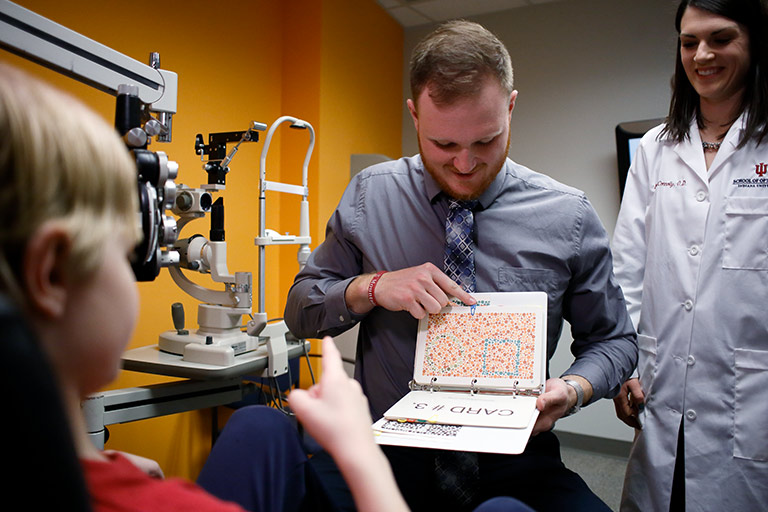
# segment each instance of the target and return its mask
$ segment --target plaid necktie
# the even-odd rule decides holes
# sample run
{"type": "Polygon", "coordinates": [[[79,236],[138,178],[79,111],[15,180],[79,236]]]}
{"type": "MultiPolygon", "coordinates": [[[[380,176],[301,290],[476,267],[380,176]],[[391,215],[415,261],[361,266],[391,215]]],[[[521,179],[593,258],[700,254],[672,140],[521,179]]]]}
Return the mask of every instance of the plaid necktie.
{"type": "MultiPolygon", "coordinates": [[[[472,235],[474,224],[473,208],[477,205],[477,201],[459,201],[451,199],[445,229],[444,272],[468,292],[475,292],[475,273],[472,235]]],[[[440,451],[435,458],[435,471],[439,492],[447,498],[447,502],[467,506],[473,502],[476,492],[476,485],[479,478],[478,458],[476,453],[455,451],[440,451]]]]}
{"type": "Polygon", "coordinates": [[[472,235],[474,224],[474,218],[472,210],[476,205],[478,201],[459,201],[451,199],[449,205],[449,211],[446,219],[445,232],[444,272],[468,292],[475,292],[475,273],[472,235]]]}

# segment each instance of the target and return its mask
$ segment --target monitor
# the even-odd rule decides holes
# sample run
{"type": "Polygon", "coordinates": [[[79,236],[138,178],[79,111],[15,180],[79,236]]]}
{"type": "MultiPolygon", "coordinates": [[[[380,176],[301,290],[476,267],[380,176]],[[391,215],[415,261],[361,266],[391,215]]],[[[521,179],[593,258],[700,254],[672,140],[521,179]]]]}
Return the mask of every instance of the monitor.
{"type": "Polygon", "coordinates": [[[627,174],[633,158],[636,149],[643,135],[650,129],[662,123],[665,120],[661,118],[645,120],[619,123],[615,129],[618,167],[619,187],[620,199],[623,195],[627,174]]]}

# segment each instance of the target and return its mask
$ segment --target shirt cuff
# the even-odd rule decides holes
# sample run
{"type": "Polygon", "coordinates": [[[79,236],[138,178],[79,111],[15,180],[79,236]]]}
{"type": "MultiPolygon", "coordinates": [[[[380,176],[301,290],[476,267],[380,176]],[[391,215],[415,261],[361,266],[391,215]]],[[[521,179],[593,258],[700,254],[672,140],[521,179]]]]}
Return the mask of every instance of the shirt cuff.
{"type": "Polygon", "coordinates": [[[577,361],[561,375],[573,375],[581,377],[588,381],[592,388],[592,395],[589,400],[585,401],[581,406],[585,406],[605,397],[609,389],[604,372],[599,366],[589,362],[583,362],[577,361]]]}
{"type": "Polygon", "coordinates": [[[345,293],[348,286],[354,279],[354,277],[337,282],[328,289],[324,300],[326,307],[326,320],[321,331],[335,330],[344,327],[352,325],[358,322],[367,315],[363,314],[357,314],[351,311],[347,306],[345,299],[345,293]]]}

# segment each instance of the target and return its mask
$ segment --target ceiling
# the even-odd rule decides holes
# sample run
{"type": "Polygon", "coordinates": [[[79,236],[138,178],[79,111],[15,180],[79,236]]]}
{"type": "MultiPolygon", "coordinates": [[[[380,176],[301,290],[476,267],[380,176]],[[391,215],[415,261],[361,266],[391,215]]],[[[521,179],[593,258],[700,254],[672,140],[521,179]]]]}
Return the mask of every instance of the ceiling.
{"type": "Polygon", "coordinates": [[[491,13],[515,8],[566,0],[375,0],[382,7],[402,26],[406,28],[426,24],[445,21],[451,19],[491,13]]]}

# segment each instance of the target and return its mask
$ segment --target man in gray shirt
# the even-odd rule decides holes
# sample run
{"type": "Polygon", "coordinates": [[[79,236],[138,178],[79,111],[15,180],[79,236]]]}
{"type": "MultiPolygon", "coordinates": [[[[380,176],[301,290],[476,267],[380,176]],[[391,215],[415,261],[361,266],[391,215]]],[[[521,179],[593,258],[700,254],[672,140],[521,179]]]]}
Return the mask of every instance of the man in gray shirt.
{"type": "MultiPolygon", "coordinates": [[[[479,482],[467,508],[497,494],[517,497],[539,510],[608,510],[576,474],[562,467],[557,439],[550,431],[557,419],[596,399],[614,396],[637,362],[635,334],[620,289],[614,279],[607,235],[597,215],[583,193],[523,167],[508,158],[511,114],[516,100],[509,55],[501,42],[479,25],[463,21],[444,24],[417,45],[411,61],[411,86],[413,98],[407,102],[418,133],[420,155],[372,166],[354,177],[329,221],[324,242],[315,250],[289,292],[285,320],[293,333],[304,338],[336,335],[360,323],[355,374],[368,398],[375,419],[409,391],[408,384],[412,378],[418,319],[445,306],[452,295],[470,305],[475,300],[442,272],[449,200],[474,200],[472,237],[477,292],[545,291],[548,295],[548,357],[555,351],[564,319],[572,326],[574,363],[562,378],[549,378],[537,404],[540,414],[526,452],[518,456],[479,454],[479,482]]],[[[404,495],[413,509],[445,499],[434,480],[434,453],[430,450],[384,447],[404,495]]]]}

